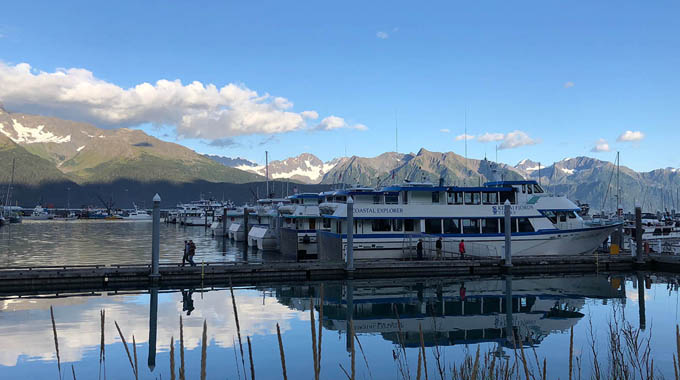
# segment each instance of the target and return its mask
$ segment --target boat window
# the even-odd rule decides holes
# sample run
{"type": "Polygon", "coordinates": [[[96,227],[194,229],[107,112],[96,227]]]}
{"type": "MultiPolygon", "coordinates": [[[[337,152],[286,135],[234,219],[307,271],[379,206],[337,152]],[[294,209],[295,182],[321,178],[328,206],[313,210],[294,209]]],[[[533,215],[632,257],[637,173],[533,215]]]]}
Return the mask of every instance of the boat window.
{"type": "Polygon", "coordinates": [[[440,195],[440,193],[438,192],[432,192],[432,203],[439,203],[440,195]]]}
{"type": "Polygon", "coordinates": [[[443,220],[443,232],[447,234],[460,234],[460,219],[455,219],[447,218],[443,220]]]}
{"type": "Polygon", "coordinates": [[[465,204],[472,204],[472,193],[466,192],[464,194],[464,198],[465,204]]]}
{"type": "Polygon", "coordinates": [[[526,184],[523,184],[522,187],[522,193],[526,193],[526,184]]]}
{"type": "Polygon", "coordinates": [[[532,194],[533,192],[533,187],[530,183],[527,187],[527,194],[532,194]]]}
{"type": "Polygon", "coordinates": [[[432,234],[441,234],[441,219],[426,219],[425,222],[425,233],[432,234]]]}
{"type": "Polygon", "coordinates": [[[409,192],[405,191],[403,193],[403,204],[408,204],[408,193],[409,192]]]}
{"type": "Polygon", "coordinates": [[[481,221],[482,233],[487,234],[497,234],[499,229],[499,220],[501,219],[495,218],[492,218],[488,219],[482,219],[481,221]]]}
{"type": "Polygon", "coordinates": [[[536,184],[534,184],[534,192],[537,193],[544,193],[544,191],[540,185],[536,184]]]}
{"type": "Polygon", "coordinates": [[[511,204],[515,204],[516,203],[515,198],[515,192],[513,191],[504,191],[500,193],[500,204],[504,204],[506,200],[509,200],[511,204]]]}
{"type": "Polygon", "coordinates": [[[379,195],[374,195],[373,198],[373,204],[381,204],[381,196],[379,195]]]}
{"type": "Polygon", "coordinates": [[[482,200],[483,204],[498,204],[498,193],[494,192],[483,192],[482,195],[482,200]]]}
{"type": "Polygon", "coordinates": [[[569,218],[569,219],[573,219],[577,218],[577,216],[575,212],[573,211],[568,212],[567,214],[569,218]]]}
{"type": "Polygon", "coordinates": [[[386,232],[391,231],[391,227],[390,226],[391,224],[389,219],[373,219],[372,222],[372,231],[377,232],[386,232]]]}
{"type": "MultiPolygon", "coordinates": [[[[515,233],[518,232],[517,227],[517,220],[516,218],[512,218],[511,221],[511,233],[515,233]]],[[[502,220],[500,222],[500,230],[503,235],[505,232],[505,222],[506,221],[502,220]]]]}
{"type": "Polygon", "coordinates": [[[554,211],[544,211],[543,213],[553,224],[557,223],[557,217],[554,211]]]}
{"type": "Polygon", "coordinates": [[[566,212],[562,211],[560,212],[558,212],[558,214],[560,222],[566,222],[567,220],[566,212]]]}
{"type": "Polygon", "coordinates": [[[398,204],[398,195],[396,194],[392,195],[392,194],[388,195],[385,195],[385,203],[388,204],[398,204]]]}
{"type": "Polygon", "coordinates": [[[477,192],[473,193],[472,192],[473,197],[472,200],[472,204],[473,204],[477,205],[481,203],[481,193],[477,192]]]}
{"type": "Polygon", "coordinates": [[[456,192],[455,195],[455,204],[463,204],[463,193],[461,192],[456,192]]]}
{"type": "Polygon", "coordinates": [[[518,231],[521,232],[534,232],[534,228],[529,219],[527,218],[518,218],[518,231]]]}
{"type": "Polygon", "coordinates": [[[403,228],[403,220],[401,219],[393,219],[392,222],[392,231],[399,232],[401,232],[403,228]]]}
{"type": "Polygon", "coordinates": [[[450,204],[454,204],[455,198],[455,193],[450,191],[447,191],[447,204],[452,205],[450,204]]]}
{"type": "Polygon", "coordinates": [[[347,198],[345,197],[347,196],[338,196],[337,195],[336,200],[340,202],[345,202],[347,198]]]}
{"type": "Polygon", "coordinates": [[[315,219],[310,219],[308,220],[309,224],[309,229],[311,230],[315,230],[316,228],[315,219]]]}
{"type": "Polygon", "coordinates": [[[405,231],[410,232],[414,231],[415,230],[414,226],[415,226],[414,220],[412,219],[405,219],[404,222],[404,227],[405,231]]]}
{"type": "Polygon", "coordinates": [[[342,234],[342,223],[339,219],[336,223],[336,233],[341,234],[342,234]]]}
{"type": "Polygon", "coordinates": [[[479,219],[462,219],[462,223],[463,231],[464,234],[479,234],[479,219]]]}
{"type": "Polygon", "coordinates": [[[324,218],[323,221],[323,228],[326,229],[330,229],[331,227],[331,220],[328,218],[324,218]]]}

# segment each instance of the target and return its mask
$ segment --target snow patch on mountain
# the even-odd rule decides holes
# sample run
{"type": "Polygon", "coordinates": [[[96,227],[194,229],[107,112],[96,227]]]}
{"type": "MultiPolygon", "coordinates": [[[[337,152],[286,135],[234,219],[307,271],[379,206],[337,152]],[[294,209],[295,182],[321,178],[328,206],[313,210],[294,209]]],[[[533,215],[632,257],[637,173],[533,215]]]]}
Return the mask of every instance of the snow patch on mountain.
{"type": "Polygon", "coordinates": [[[0,131],[15,142],[28,144],[39,143],[66,143],[71,141],[71,135],[63,136],[57,136],[50,132],[44,130],[45,126],[43,125],[39,125],[35,128],[24,127],[22,124],[15,119],[12,118],[14,134],[12,134],[10,130],[5,130],[4,124],[0,123],[0,131]]]}

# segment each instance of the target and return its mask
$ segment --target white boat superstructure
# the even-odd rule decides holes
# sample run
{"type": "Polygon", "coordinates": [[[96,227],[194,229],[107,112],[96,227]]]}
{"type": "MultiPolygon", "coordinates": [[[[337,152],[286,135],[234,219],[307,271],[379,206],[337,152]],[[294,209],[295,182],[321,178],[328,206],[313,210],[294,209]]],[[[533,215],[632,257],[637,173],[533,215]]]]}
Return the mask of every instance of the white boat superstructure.
{"type": "Polygon", "coordinates": [[[247,244],[252,247],[255,247],[262,250],[269,250],[276,249],[278,245],[279,222],[278,213],[278,208],[286,204],[290,203],[290,199],[284,198],[267,198],[258,200],[253,213],[250,214],[255,223],[249,225],[249,229],[247,237],[247,244]]]}
{"type": "Polygon", "coordinates": [[[29,220],[50,220],[54,218],[54,215],[51,214],[45,209],[40,205],[37,205],[33,210],[30,216],[25,216],[24,219],[29,220]]]}
{"type": "Polygon", "coordinates": [[[442,238],[444,255],[457,255],[459,242],[463,241],[468,255],[490,257],[502,257],[505,243],[504,202],[509,201],[511,209],[512,254],[536,256],[547,255],[568,255],[589,254],[595,251],[622,222],[618,221],[594,224],[585,221],[578,215],[579,207],[565,197],[548,195],[536,181],[501,181],[487,183],[479,187],[435,186],[430,183],[408,183],[376,189],[359,188],[337,191],[326,196],[324,202],[320,204],[321,213],[330,221],[330,231],[321,233],[342,240],[343,252],[346,252],[347,226],[347,199],[352,196],[354,221],[353,229],[354,253],[356,259],[403,258],[414,256],[416,243],[422,238],[426,246],[433,248],[435,239],[442,238]]]}
{"type": "Polygon", "coordinates": [[[213,200],[199,200],[184,204],[179,204],[176,219],[181,224],[188,226],[209,226],[214,220],[215,216],[221,214],[225,204],[221,202],[213,200]]]}
{"type": "Polygon", "coordinates": [[[330,220],[324,227],[324,220],[320,213],[319,205],[323,198],[323,194],[311,193],[302,193],[289,196],[290,204],[279,207],[278,210],[282,218],[281,228],[293,230],[297,233],[297,256],[301,257],[317,255],[317,230],[330,230],[330,220]]]}
{"type": "Polygon", "coordinates": [[[123,215],[123,219],[125,220],[136,221],[151,221],[152,217],[147,211],[143,210],[139,210],[136,204],[133,203],[134,211],[129,212],[127,215],[123,215]]]}

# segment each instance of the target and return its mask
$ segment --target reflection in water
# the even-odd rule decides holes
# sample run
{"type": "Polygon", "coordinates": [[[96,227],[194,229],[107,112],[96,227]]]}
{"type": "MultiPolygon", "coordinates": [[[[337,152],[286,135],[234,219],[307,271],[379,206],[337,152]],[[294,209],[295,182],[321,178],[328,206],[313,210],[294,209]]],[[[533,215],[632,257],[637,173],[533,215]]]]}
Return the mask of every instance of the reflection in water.
{"type": "MultiPolygon", "coordinates": [[[[626,278],[603,275],[561,277],[503,277],[483,279],[414,279],[358,280],[324,283],[324,327],[346,337],[351,319],[373,368],[388,371],[394,364],[391,356],[383,355],[401,342],[408,348],[420,346],[419,331],[422,327],[426,347],[440,346],[453,352],[448,358],[453,364],[466,344],[480,344],[500,357],[513,357],[513,353],[505,352],[521,345],[535,347],[541,356],[555,355],[562,358],[564,346],[552,346],[546,342],[586,320],[585,315],[611,315],[611,305],[626,303],[626,278]]],[[[139,293],[107,293],[60,297],[8,298],[0,301],[0,336],[4,344],[0,354],[0,378],[40,378],[45,373],[53,373],[55,357],[48,306],[54,305],[62,363],[75,363],[76,370],[97,362],[99,342],[99,311],[104,308],[107,318],[106,335],[108,369],[127,366],[127,360],[113,323],[118,321],[126,337],[136,336],[140,355],[148,354],[148,373],[141,373],[142,378],[169,378],[168,355],[170,336],[178,337],[179,315],[184,317],[184,337],[188,363],[197,365],[203,321],[207,320],[209,341],[208,365],[210,377],[236,377],[235,363],[224,359],[235,357],[231,350],[237,335],[229,291],[187,288],[171,291],[153,288],[139,293]]],[[[309,314],[310,297],[319,308],[320,283],[264,286],[255,289],[236,289],[235,296],[240,316],[241,335],[253,341],[253,355],[262,378],[280,377],[276,323],[280,324],[287,357],[294,358],[286,363],[290,378],[305,378],[309,376],[311,365],[309,314]]],[[[628,294],[633,304],[640,305],[640,314],[633,307],[631,313],[644,325],[646,313],[661,305],[666,312],[670,298],[665,289],[677,291],[677,285],[666,286],[658,299],[647,298],[647,310],[643,305],[647,287],[644,276],[629,276],[638,289],[628,294]]],[[[324,371],[328,378],[341,378],[337,363],[347,359],[341,352],[348,348],[347,340],[324,339],[324,371]]],[[[654,343],[664,351],[675,341],[666,335],[654,343]]],[[[654,322],[662,332],[674,330],[675,318],[666,324],[654,322]]],[[[605,321],[594,319],[596,329],[606,330],[605,321]]],[[[583,334],[577,344],[585,346],[583,334]]],[[[110,373],[108,378],[115,379],[118,374],[110,373]]],[[[195,366],[190,372],[197,375],[195,366]]]]}
{"type": "MultiPolygon", "coordinates": [[[[413,280],[391,281],[348,281],[344,284],[326,284],[323,325],[328,329],[346,332],[351,318],[356,333],[378,333],[386,340],[395,344],[403,343],[407,348],[420,346],[419,330],[422,326],[426,346],[494,342],[509,348],[519,344],[532,346],[541,343],[545,337],[554,331],[564,331],[575,325],[584,315],[581,311],[587,298],[619,299],[625,303],[625,290],[622,285],[613,289],[607,276],[592,276],[525,279],[508,277],[490,280],[477,280],[465,282],[449,279],[422,281],[413,280]]],[[[304,310],[304,302],[306,294],[318,292],[306,286],[283,288],[276,295],[282,303],[304,310]]]]}

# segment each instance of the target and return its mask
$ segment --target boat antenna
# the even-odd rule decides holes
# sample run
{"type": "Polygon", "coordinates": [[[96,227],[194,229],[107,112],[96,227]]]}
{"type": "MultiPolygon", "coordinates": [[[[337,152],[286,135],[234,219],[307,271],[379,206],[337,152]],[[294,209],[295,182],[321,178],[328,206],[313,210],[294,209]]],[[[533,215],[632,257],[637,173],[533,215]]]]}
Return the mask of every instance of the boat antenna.
{"type": "Polygon", "coordinates": [[[464,186],[468,175],[469,168],[468,168],[467,147],[467,107],[465,108],[464,117],[464,142],[465,160],[465,164],[466,172],[464,178],[464,186]]]}
{"type": "Polygon", "coordinates": [[[619,183],[620,163],[620,153],[621,152],[617,151],[617,173],[616,182],[617,190],[617,194],[616,199],[617,197],[616,206],[616,212],[618,216],[618,211],[620,207],[620,188],[619,183]]]}
{"type": "Polygon", "coordinates": [[[538,181],[540,187],[541,184],[541,165],[539,161],[538,163],[538,181]]]}
{"type": "Polygon", "coordinates": [[[397,111],[395,108],[395,153],[399,154],[398,153],[399,151],[398,148],[398,124],[397,111]]]}

